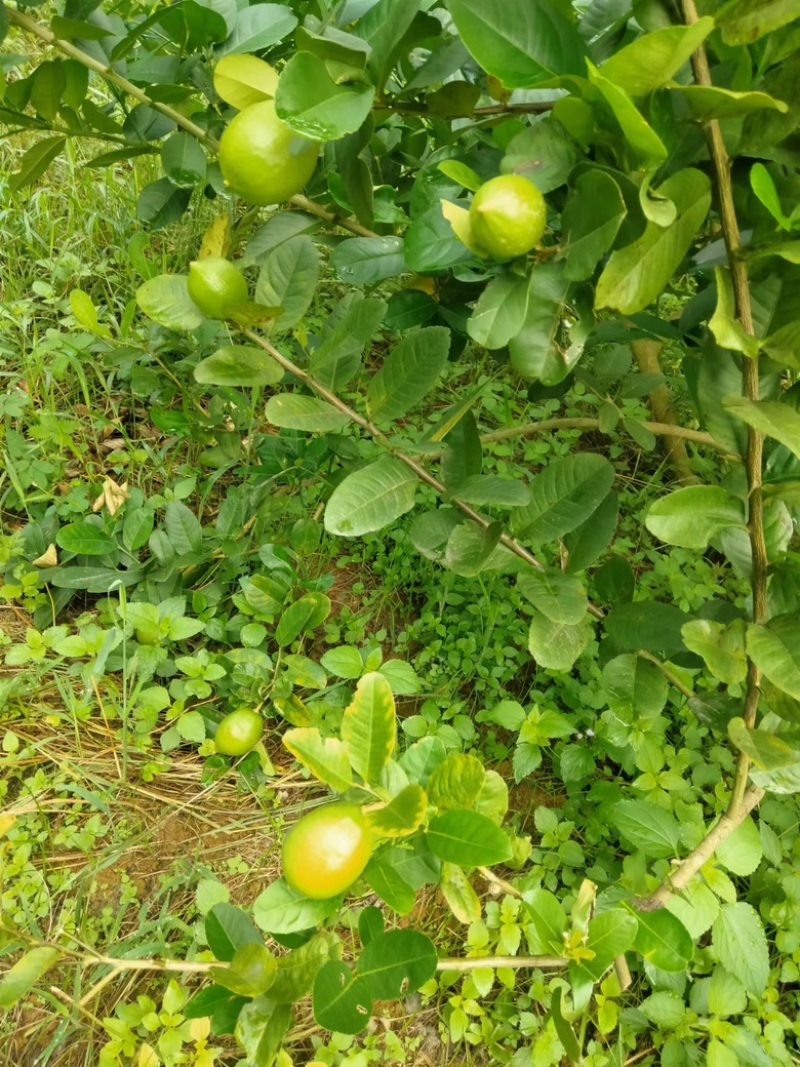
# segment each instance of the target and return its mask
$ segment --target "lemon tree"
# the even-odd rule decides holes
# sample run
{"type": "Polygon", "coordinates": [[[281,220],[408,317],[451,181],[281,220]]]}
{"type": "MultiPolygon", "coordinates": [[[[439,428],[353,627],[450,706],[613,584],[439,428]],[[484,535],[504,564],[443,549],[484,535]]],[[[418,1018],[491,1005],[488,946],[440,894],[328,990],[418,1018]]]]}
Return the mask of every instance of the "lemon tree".
{"type": "MultiPolygon", "coordinates": [[[[602,1065],[657,1057],[666,1065],[792,1062],[788,1031],[796,1014],[796,885],[781,865],[800,790],[800,400],[800,278],[798,4],[784,0],[487,3],[483,0],[361,0],[336,5],[191,3],[154,9],[89,2],[40,11],[2,4],[0,29],[14,33],[0,118],[27,141],[8,191],[23,196],[80,137],[95,169],[153,156],[135,210],[145,237],[216,206],[202,244],[163,274],[130,242],[143,281],[119,329],[141,328],[144,352],[185,349],[169,371],[203,413],[223,412],[202,453],[207,467],[243,484],[302,470],[303,507],[319,515],[329,539],[392,538],[392,552],[448,571],[436,637],[448,635],[447,609],[467,601],[477,620],[450,661],[464,663],[493,629],[480,614],[487,581],[504,583],[490,611],[513,611],[529,707],[510,695],[495,707],[400,709],[403,669],[375,670],[357,650],[314,659],[307,638],[329,615],[323,577],[290,589],[291,553],[266,542],[252,547],[261,565],[236,588],[236,626],[251,642],[221,670],[232,679],[266,683],[291,767],[336,801],[305,817],[286,837],[283,872],[256,897],[251,918],[224,902],[209,910],[204,934],[216,963],[196,1009],[232,1030],[257,1067],[272,1067],[292,1022],[292,1004],[309,995],[319,1027],[358,1033],[378,1003],[426,988],[437,972],[458,971],[464,984],[447,1014],[452,1040],[481,1042],[491,1062],[602,1065]],[[406,919],[433,886],[465,934],[462,956],[447,957],[406,919]],[[509,810],[509,781],[537,790],[540,768],[563,787],[563,809],[509,810]],[[498,1039],[482,1005],[505,1004],[515,968],[534,973],[498,1039]],[[382,907],[343,912],[342,896],[362,882],[382,907]],[[600,812],[590,831],[570,837],[586,809],[600,812]],[[505,777],[485,767],[485,745],[501,758],[505,777]],[[241,390],[249,390],[258,414],[242,416],[241,390]],[[505,951],[488,955],[490,929],[505,951]],[[274,958],[266,935],[287,949],[274,958]]],[[[104,596],[137,580],[132,552],[172,590],[190,582],[212,519],[164,498],[165,523],[108,533],[92,521],[38,527],[26,562],[59,592],[104,596]]],[[[49,943],[25,952],[0,985],[4,1004],[27,995],[54,962],[49,943]]],[[[236,554],[249,518],[232,492],[206,573],[236,554]]],[[[73,292],[68,313],[97,345],[110,342],[94,302],[73,292]]],[[[173,727],[204,741],[203,714],[194,708],[173,727]]],[[[215,635],[212,578],[196,598],[215,635]]],[[[203,689],[197,677],[172,683],[182,701],[203,689]]],[[[160,426],[187,425],[159,408],[160,426]]]]}

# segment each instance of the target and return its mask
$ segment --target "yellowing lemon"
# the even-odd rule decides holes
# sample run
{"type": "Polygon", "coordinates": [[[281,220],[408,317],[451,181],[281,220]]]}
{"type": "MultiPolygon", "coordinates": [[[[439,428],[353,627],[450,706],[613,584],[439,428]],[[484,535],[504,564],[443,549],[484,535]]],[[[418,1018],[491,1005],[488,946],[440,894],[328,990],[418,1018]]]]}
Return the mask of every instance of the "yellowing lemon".
{"type": "Polygon", "coordinates": [[[476,193],[469,210],[470,225],[473,238],[480,248],[497,260],[507,260],[526,254],[539,243],[546,227],[546,204],[540,191],[532,182],[518,175],[501,175],[483,184],[476,193]]]}
{"type": "Polygon", "coordinates": [[[282,852],[283,873],[288,884],[298,892],[312,899],[327,899],[343,893],[359,878],[371,857],[373,849],[372,835],[360,807],[353,803],[338,802],[318,808],[300,819],[285,839],[282,852]]]}
{"type": "Polygon", "coordinates": [[[226,187],[250,204],[258,206],[282,203],[301,191],[309,180],[315,168],[320,148],[319,144],[298,135],[278,118],[273,101],[265,100],[244,108],[227,127],[220,142],[219,161],[226,187]]]}

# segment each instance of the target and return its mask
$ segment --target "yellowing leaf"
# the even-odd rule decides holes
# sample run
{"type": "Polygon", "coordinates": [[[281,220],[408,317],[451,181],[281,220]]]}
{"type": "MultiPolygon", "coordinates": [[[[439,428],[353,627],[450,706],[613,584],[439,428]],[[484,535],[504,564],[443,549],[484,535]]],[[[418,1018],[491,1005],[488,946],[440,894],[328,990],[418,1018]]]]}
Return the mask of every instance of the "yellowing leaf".
{"type": "Polygon", "coordinates": [[[274,99],[278,83],[278,74],[270,65],[263,60],[248,54],[238,54],[224,57],[216,65],[214,72],[214,87],[223,100],[240,110],[254,103],[267,99],[274,99]]]}
{"type": "Polygon", "coordinates": [[[231,221],[228,212],[217,216],[205,231],[197,259],[212,258],[227,258],[231,249],[231,221]]]}

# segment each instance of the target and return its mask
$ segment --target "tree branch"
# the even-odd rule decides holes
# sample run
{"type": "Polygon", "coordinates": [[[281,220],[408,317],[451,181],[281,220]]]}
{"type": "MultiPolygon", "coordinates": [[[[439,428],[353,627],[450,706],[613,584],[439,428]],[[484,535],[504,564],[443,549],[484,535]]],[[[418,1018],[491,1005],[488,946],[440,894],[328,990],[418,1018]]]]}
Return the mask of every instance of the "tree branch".
{"type": "MultiPolygon", "coordinates": [[[[576,418],[557,418],[524,424],[481,435],[481,443],[498,442],[563,429],[574,429],[592,431],[601,429],[599,419],[574,417],[576,418]]],[[[721,445],[708,433],[669,423],[647,421],[641,424],[654,435],[672,437],[710,447],[728,456],[730,455],[725,447],[721,445]]]]}
{"type": "MultiPolygon", "coordinates": [[[[659,356],[664,346],[661,342],[645,340],[631,342],[631,350],[641,373],[661,375],[662,371],[659,356]]],[[[688,484],[697,480],[686,449],[684,437],[676,435],[676,439],[668,444],[666,451],[668,461],[672,466],[680,482],[688,484]]],[[[674,410],[668,388],[662,383],[649,393],[649,402],[654,418],[662,424],[677,425],[674,410]]]]}
{"type": "MultiPolygon", "coordinates": [[[[663,907],[673,894],[685,887],[711,857],[716,849],[763,799],[764,790],[748,784],[750,761],[746,754],[739,752],[728,808],[716,825],[656,892],[638,903],[639,910],[650,911],[663,907]]],[[[712,120],[706,124],[706,135],[715,175],[724,238],[728,256],[735,298],[736,314],[743,328],[749,335],[755,336],[748,274],[745,262],[739,255],[741,241],[734,201],[730,162],[718,121],[712,120]]],[[[766,589],[768,560],[764,535],[762,476],[763,454],[763,435],[748,426],[748,445],[745,459],[750,505],[748,527],[752,556],[751,586],[753,597],[753,618],[758,624],[766,619],[767,611],[766,589]]],[[[749,660],[743,717],[750,728],[755,724],[760,696],[761,672],[754,662],[749,660]]],[[[757,402],[759,395],[758,360],[744,357],[743,390],[747,398],[757,402]]],[[[693,56],[692,61],[696,83],[708,87],[713,86],[705,47],[701,45],[693,56]]],[[[682,0],[687,25],[693,25],[699,18],[695,0],[682,0]]]]}
{"type": "Polygon", "coordinates": [[[760,802],[764,795],[764,790],[751,785],[737,806],[729,805],[728,809],[713,828],[700,843],[679,865],[674,872],[655,893],[636,902],[636,908],[640,911],[651,911],[663,908],[672,896],[684,889],[710,858],[719,846],[744,820],[748,815],[760,802]]]}
{"type": "MultiPolygon", "coordinates": [[[[734,200],[730,161],[718,120],[711,120],[706,125],[706,135],[716,178],[723,234],[729,261],[737,316],[746,333],[755,336],[750,289],[746,261],[740,256],[741,240],[734,200]]],[[[752,557],[751,585],[753,600],[753,622],[762,623],[767,619],[767,579],[768,561],[764,530],[763,489],[763,435],[748,425],[748,442],[745,462],[748,486],[749,506],[748,528],[752,557]]],[[[760,695],[761,672],[754,662],[749,660],[743,717],[748,727],[755,726],[760,695]]],[[[744,800],[751,760],[744,753],[740,753],[730,802],[732,811],[744,800]]],[[[759,380],[758,359],[744,357],[743,394],[753,402],[759,400],[759,380]]],[[[701,45],[694,54],[692,61],[696,83],[710,88],[713,84],[705,47],[701,45]]],[[[683,0],[686,21],[690,26],[700,20],[695,0],[683,0]]]]}

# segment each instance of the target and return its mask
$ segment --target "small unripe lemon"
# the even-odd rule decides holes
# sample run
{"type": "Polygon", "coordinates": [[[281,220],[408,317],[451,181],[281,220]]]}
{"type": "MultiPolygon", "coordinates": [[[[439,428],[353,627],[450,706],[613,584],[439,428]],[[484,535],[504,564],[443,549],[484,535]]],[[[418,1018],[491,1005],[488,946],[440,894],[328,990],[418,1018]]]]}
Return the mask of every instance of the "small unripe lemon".
{"type": "Polygon", "coordinates": [[[231,122],[224,132],[220,142],[219,161],[226,187],[251,205],[262,206],[284,202],[301,191],[313,175],[320,149],[319,144],[298,135],[279,119],[272,100],[265,100],[245,107],[231,122]]]}
{"type": "Polygon", "coordinates": [[[546,204],[540,191],[533,183],[518,175],[501,175],[483,184],[475,195],[469,210],[471,232],[477,245],[496,260],[507,260],[526,254],[539,243],[546,227],[546,204]]]}
{"type": "Polygon", "coordinates": [[[227,319],[236,307],[245,304],[248,300],[247,283],[238,268],[228,260],[221,257],[208,257],[191,263],[189,268],[188,291],[191,298],[200,310],[211,319],[227,319]]]}
{"type": "Polygon", "coordinates": [[[300,819],[284,841],[282,853],[283,873],[288,884],[298,892],[311,899],[327,899],[344,893],[361,875],[372,855],[373,841],[369,827],[360,807],[353,803],[339,802],[318,808],[300,819]]]}
{"type": "Polygon", "coordinates": [[[260,739],[263,732],[263,719],[257,712],[245,708],[233,712],[224,717],[217,727],[217,731],[214,739],[217,752],[225,755],[237,757],[244,755],[253,749],[260,739]]]}

